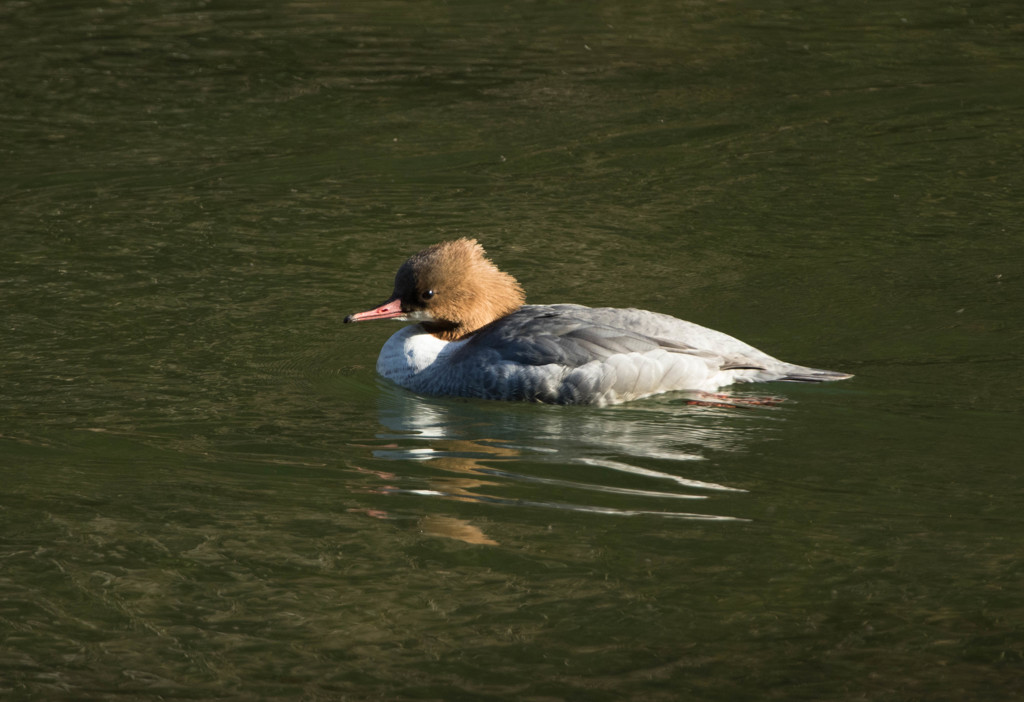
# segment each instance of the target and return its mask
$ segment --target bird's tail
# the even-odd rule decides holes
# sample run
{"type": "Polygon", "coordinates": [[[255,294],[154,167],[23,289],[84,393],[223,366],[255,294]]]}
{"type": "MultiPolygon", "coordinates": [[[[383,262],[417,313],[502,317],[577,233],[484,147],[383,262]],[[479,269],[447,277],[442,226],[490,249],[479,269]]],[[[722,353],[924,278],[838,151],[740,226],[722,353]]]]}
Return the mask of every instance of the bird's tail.
{"type": "Polygon", "coordinates": [[[852,374],[795,365],[790,365],[783,369],[783,375],[778,379],[782,381],[807,382],[822,382],[842,380],[852,378],[852,374]]]}

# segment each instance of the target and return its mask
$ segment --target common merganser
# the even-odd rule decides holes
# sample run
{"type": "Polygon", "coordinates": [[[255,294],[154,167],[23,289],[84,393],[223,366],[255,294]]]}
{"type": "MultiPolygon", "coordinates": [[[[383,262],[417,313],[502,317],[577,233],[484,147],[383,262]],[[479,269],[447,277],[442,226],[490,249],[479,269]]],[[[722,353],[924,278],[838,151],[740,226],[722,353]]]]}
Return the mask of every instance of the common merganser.
{"type": "Polygon", "coordinates": [[[376,366],[379,374],[410,390],[421,394],[566,404],[613,404],[676,390],[711,392],[732,383],[774,381],[822,382],[851,378],[849,374],[795,365],[778,360],[729,335],[663,314],[637,309],[593,308],[572,304],[524,305],[525,293],[514,277],[497,269],[475,239],[464,238],[432,245],[408,259],[397,271],[392,297],[374,309],[349,315],[344,323],[385,318],[417,323],[395,333],[383,346],[376,366]]]}

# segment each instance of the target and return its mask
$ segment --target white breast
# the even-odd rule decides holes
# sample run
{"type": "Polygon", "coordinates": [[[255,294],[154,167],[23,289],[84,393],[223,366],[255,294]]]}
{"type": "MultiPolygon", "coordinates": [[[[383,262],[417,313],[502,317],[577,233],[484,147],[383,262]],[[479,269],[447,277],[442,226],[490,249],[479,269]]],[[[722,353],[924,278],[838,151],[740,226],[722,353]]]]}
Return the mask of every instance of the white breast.
{"type": "Polygon", "coordinates": [[[430,390],[416,387],[424,382],[425,377],[430,376],[439,362],[443,363],[445,358],[460,342],[447,342],[427,333],[419,324],[405,327],[390,337],[383,347],[377,361],[377,372],[382,376],[389,379],[402,386],[423,392],[430,392],[430,390]]]}

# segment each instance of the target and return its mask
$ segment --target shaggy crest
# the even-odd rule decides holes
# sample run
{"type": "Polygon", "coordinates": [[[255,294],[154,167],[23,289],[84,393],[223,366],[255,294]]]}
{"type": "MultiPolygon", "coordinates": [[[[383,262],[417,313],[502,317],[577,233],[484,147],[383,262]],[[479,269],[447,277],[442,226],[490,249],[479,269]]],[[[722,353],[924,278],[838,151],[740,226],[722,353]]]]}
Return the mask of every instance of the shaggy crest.
{"type": "Polygon", "coordinates": [[[491,322],[507,315],[519,308],[525,302],[525,293],[514,277],[498,269],[486,256],[484,249],[475,239],[462,238],[433,245],[410,257],[396,273],[394,295],[401,298],[403,309],[421,313],[425,320],[423,325],[434,335],[449,341],[465,337],[491,322]]]}

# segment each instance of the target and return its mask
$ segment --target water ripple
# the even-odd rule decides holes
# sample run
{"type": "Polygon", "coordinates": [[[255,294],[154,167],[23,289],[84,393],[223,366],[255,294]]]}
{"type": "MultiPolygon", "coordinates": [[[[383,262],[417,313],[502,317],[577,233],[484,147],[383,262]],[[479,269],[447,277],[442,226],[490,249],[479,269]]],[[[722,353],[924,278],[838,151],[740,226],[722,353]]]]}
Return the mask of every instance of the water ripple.
{"type": "MultiPolygon", "coordinates": [[[[711,498],[747,494],[747,489],[704,478],[715,473],[714,463],[706,460],[712,452],[741,450],[748,439],[751,412],[758,417],[770,416],[757,410],[691,407],[683,397],[605,409],[527,405],[419,397],[382,383],[377,415],[383,430],[376,435],[370,453],[377,463],[365,471],[379,475],[387,484],[369,490],[377,494],[413,496],[519,508],[539,508],[604,515],[715,521],[747,521],[732,515],[676,510],[671,504],[683,499],[708,504],[711,498]],[[686,490],[652,489],[651,480],[669,483],[686,490]]],[[[771,426],[758,422],[759,432],[771,426]]]]}

